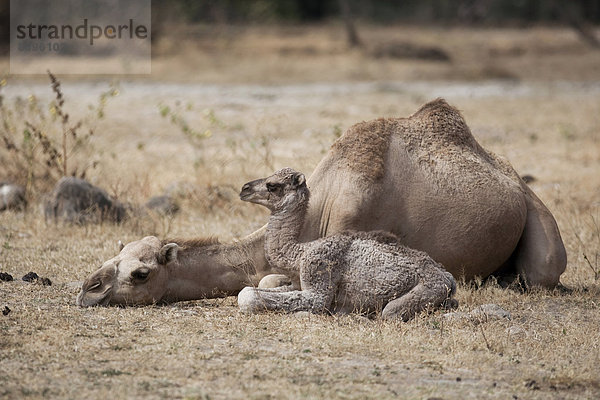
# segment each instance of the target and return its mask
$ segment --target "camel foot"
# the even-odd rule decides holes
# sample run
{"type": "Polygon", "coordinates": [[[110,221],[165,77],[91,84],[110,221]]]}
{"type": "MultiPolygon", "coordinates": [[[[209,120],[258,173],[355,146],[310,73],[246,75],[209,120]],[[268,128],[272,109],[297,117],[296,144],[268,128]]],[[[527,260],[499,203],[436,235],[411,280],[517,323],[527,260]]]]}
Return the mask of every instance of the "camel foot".
{"type": "Polygon", "coordinates": [[[246,287],[240,291],[238,295],[238,304],[240,312],[245,313],[256,313],[265,309],[264,305],[261,303],[259,298],[254,287],[246,287]]]}

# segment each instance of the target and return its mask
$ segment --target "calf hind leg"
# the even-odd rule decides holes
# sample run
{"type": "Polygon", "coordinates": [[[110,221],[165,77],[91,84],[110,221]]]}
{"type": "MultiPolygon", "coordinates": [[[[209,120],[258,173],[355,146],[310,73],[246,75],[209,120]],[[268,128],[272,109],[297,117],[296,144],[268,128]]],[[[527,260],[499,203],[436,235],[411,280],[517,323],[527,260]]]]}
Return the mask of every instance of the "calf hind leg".
{"type": "Polygon", "coordinates": [[[384,308],[382,312],[382,319],[388,319],[401,318],[405,322],[413,318],[417,314],[425,310],[437,308],[444,305],[448,308],[455,308],[459,305],[456,300],[451,298],[454,292],[454,287],[450,288],[445,285],[437,285],[433,288],[420,283],[404,295],[389,302],[384,308]]]}

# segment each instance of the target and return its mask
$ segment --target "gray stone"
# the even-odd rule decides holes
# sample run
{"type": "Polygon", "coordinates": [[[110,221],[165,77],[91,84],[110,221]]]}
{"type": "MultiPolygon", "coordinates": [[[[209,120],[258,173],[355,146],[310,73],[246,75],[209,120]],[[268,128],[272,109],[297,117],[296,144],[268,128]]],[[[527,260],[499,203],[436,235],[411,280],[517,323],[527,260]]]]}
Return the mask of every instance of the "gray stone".
{"type": "Polygon", "coordinates": [[[463,312],[457,311],[444,314],[443,317],[446,321],[465,321],[469,320],[477,324],[492,320],[505,319],[511,320],[511,314],[496,304],[485,304],[475,308],[469,312],[463,312]]]}
{"type": "Polygon", "coordinates": [[[0,182],[0,211],[9,210],[7,209],[18,210],[23,210],[27,204],[25,194],[25,187],[19,185],[6,182],[0,182]]]}
{"type": "Polygon", "coordinates": [[[63,177],[57,183],[44,205],[44,213],[46,218],[74,223],[100,222],[104,221],[121,222],[128,216],[124,205],[113,199],[102,189],[92,185],[85,180],[73,177],[63,177]]]}
{"type": "Polygon", "coordinates": [[[472,320],[479,322],[485,322],[490,320],[505,319],[511,320],[511,316],[509,312],[503,309],[496,304],[485,304],[475,308],[469,313],[472,320]]]}
{"type": "Polygon", "coordinates": [[[506,333],[511,337],[516,338],[524,338],[528,336],[527,331],[523,328],[517,325],[513,325],[506,329],[506,333]]]}

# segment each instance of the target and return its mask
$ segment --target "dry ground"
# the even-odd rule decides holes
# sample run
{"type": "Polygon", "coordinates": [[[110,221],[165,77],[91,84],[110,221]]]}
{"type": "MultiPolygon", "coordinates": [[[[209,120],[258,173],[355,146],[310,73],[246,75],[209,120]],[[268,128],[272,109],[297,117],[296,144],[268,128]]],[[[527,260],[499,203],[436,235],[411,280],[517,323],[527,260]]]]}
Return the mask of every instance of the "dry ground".
{"type": "MultiPolygon", "coordinates": [[[[452,65],[410,60],[377,60],[345,50],[338,30],[319,28],[300,30],[251,29],[228,44],[216,40],[212,51],[205,37],[182,55],[164,43],[151,80],[122,80],[119,96],[108,103],[105,120],[99,121],[92,158],[101,162],[90,178],[123,200],[140,201],[165,189],[171,182],[188,182],[200,189],[183,202],[183,212],[172,219],[81,227],[45,224],[35,201],[26,212],[0,214],[0,270],[19,278],[30,270],[53,280],[52,287],[16,282],[0,283],[0,307],[13,310],[0,318],[0,397],[7,398],[314,398],[600,398],[598,366],[600,359],[600,285],[593,272],[600,273],[600,56],[579,43],[569,30],[412,30],[412,39],[427,45],[447,38],[443,47],[453,53],[452,65]],[[248,180],[288,165],[309,174],[337,135],[353,123],[379,116],[407,116],[425,101],[441,95],[462,111],[474,134],[483,146],[508,158],[519,173],[536,177],[531,185],[557,218],[570,259],[561,281],[574,292],[538,291],[523,294],[489,285],[477,290],[464,283],[457,292],[461,312],[486,303],[497,303],[512,314],[512,319],[485,322],[445,321],[440,312],[405,323],[371,321],[352,316],[240,315],[232,298],[189,302],[159,307],[82,309],[75,306],[76,284],[117,251],[116,240],[131,241],[149,233],[164,236],[218,235],[224,241],[249,233],[267,221],[263,209],[237,200],[237,190],[248,180]],[[175,107],[180,101],[180,114],[192,127],[213,133],[201,146],[192,147],[181,130],[159,115],[159,105],[175,107]],[[513,79],[489,81],[500,69],[513,79]]],[[[107,87],[106,81],[75,80],[63,82],[67,108],[76,116],[107,87]]],[[[10,79],[3,91],[7,102],[34,93],[42,102],[52,98],[47,85],[38,80],[10,79]]],[[[396,35],[406,37],[407,31],[372,29],[364,33],[373,40],[396,35]]],[[[232,35],[216,32],[221,39],[232,35]]]]}

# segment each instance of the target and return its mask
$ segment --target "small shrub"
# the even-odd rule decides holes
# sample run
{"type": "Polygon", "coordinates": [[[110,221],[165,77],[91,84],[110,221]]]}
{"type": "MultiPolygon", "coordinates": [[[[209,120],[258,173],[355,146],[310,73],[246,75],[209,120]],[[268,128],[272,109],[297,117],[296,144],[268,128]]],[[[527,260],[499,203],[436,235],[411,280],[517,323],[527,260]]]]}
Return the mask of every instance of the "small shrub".
{"type": "MultiPolygon", "coordinates": [[[[96,167],[99,162],[91,157],[92,151],[91,139],[94,134],[97,121],[104,118],[104,111],[108,99],[118,95],[118,89],[113,86],[107,91],[101,94],[97,106],[90,106],[90,115],[75,120],[65,109],[65,100],[60,81],[48,70],[52,91],[56,97],[47,104],[42,104],[35,95],[30,95],[25,99],[18,97],[8,104],[0,90],[0,162],[5,167],[2,178],[27,186],[27,193],[45,191],[63,176],[73,176],[85,178],[87,171],[96,167]]],[[[4,78],[0,83],[0,89],[7,84],[4,78]]]]}

